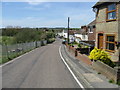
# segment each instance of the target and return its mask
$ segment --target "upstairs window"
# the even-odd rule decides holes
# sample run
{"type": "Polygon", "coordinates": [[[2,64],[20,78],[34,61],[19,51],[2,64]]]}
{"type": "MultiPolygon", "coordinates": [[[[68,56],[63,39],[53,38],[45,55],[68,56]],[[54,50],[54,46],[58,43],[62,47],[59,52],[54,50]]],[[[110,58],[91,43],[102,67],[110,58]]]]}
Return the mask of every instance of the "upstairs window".
{"type": "Polygon", "coordinates": [[[116,20],[116,4],[110,4],[109,6],[108,4],[107,11],[107,21],[116,20]]]}

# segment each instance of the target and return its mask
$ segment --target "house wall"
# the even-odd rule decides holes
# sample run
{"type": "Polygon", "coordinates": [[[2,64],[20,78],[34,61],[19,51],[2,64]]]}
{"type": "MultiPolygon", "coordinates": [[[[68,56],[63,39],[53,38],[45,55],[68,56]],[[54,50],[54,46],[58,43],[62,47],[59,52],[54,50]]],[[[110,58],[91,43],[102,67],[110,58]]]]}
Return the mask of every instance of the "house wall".
{"type": "Polygon", "coordinates": [[[74,39],[74,35],[69,35],[70,42],[74,42],[75,38],[74,39]]]}
{"type": "Polygon", "coordinates": [[[64,38],[68,38],[68,34],[67,33],[63,33],[63,36],[64,38]]]}
{"type": "Polygon", "coordinates": [[[81,39],[76,38],[75,37],[75,40],[78,44],[80,40],[81,39]]]}
{"type": "Polygon", "coordinates": [[[120,42],[120,4],[118,4],[118,38],[119,40],[118,41],[120,42]]]}
{"type": "Polygon", "coordinates": [[[76,34],[75,33],[75,37],[77,37],[81,38],[82,41],[88,41],[88,35],[76,34]]]}
{"type": "Polygon", "coordinates": [[[59,36],[63,36],[63,33],[58,33],[59,36]]]}
{"type": "Polygon", "coordinates": [[[66,32],[65,31],[64,29],[62,32],[62,36],[65,38],[69,37],[68,36],[66,32]]]}
{"type": "Polygon", "coordinates": [[[93,33],[89,32],[88,37],[88,41],[95,41],[95,37],[96,29],[94,28],[92,28],[92,32],[93,33]]]}
{"type": "MultiPolygon", "coordinates": [[[[105,43],[106,39],[106,35],[109,34],[115,34],[115,40],[117,43],[118,39],[118,35],[119,34],[120,37],[120,32],[118,33],[118,27],[120,24],[120,20],[119,22],[120,18],[120,16],[119,14],[119,18],[118,15],[118,11],[119,13],[120,14],[120,12],[119,8],[120,10],[120,5],[117,5],[117,20],[115,21],[106,22],[106,12],[107,6],[100,7],[99,10],[98,15],[96,17],[96,39],[95,46],[98,47],[98,34],[101,33],[103,34],[103,49],[106,49],[106,41],[105,43]]],[[[119,54],[117,53],[116,52],[118,52],[118,50],[116,46],[115,48],[115,53],[111,53],[110,53],[112,57],[110,58],[115,62],[119,61],[118,60],[118,57],[115,57],[119,54]]],[[[120,30],[120,26],[119,29],[120,30]]]]}

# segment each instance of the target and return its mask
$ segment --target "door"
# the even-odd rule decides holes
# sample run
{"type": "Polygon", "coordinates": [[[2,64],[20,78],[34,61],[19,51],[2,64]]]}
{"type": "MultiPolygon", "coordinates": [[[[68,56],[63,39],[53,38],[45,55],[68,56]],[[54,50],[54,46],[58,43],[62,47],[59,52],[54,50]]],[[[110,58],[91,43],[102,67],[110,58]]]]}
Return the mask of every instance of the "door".
{"type": "Polygon", "coordinates": [[[98,47],[99,49],[103,48],[103,34],[98,34],[98,47]]]}

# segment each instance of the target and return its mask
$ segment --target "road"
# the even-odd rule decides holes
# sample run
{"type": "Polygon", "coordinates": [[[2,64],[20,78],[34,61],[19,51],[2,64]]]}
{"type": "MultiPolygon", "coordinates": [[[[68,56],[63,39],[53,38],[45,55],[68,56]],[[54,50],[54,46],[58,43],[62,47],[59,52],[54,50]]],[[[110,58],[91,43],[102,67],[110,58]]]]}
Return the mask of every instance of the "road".
{"type": "Polygon", "coordinates": [[[2,84],[3,88],[80,88],[79,86],[74,79],[61,59],[59,52],[59,48],[61,44],[62,43],[58,40],[51,44],[47,45],[36,49],[28,54],[25,55],[11,63],[2,67],[2,84]]]}

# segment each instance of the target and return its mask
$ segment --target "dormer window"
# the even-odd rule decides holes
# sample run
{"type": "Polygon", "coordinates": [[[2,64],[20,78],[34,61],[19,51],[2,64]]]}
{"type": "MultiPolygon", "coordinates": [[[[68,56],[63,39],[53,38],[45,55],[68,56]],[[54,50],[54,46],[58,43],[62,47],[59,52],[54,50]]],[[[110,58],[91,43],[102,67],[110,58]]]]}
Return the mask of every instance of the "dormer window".
{"type": "Polygon", "coordinates": [[[117,20],[116,19],[116,4],[110,4],[109,6],[108,4],[107,11],[107,21],[117,20]]]}

